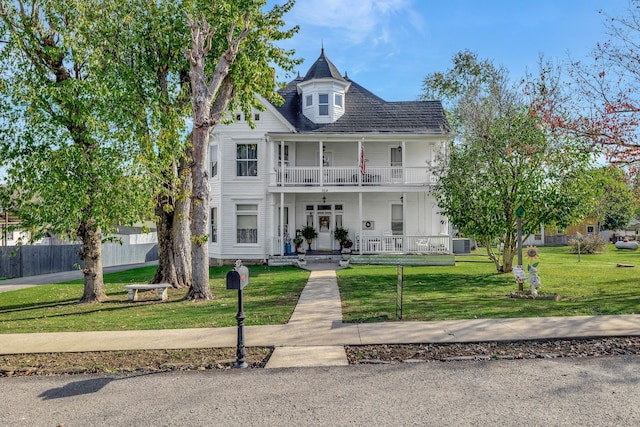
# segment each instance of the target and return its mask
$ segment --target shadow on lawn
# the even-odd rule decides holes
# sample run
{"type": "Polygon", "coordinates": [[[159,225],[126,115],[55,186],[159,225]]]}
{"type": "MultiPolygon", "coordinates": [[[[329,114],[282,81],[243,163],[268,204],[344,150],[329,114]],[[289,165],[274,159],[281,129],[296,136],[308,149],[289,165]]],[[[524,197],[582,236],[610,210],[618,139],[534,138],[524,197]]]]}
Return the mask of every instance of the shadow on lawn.
{"type": "Polygon", "coordinates": [[[32,310],[62,306],[74,305],[78,302],[78,298],[73,298],[71,299],[62,300],[33,303],[18,304],[7,306],[0,308],[0,313],[7,313],[32,310]]]}
{"type": "MultiPolygon", "coordinates": [[[[13,322],[18,322],[42,319],[43,317],[50,318],[61,318],[73,316],[83,316],[90,315],[100,312],[112,312],[126,310],[133,310],[147,306],[152,305],[160,304],[168,309],[174,304],[184,302],[182,298],[161,301],[151,297],[147,300],[142,300],[134,302],[128,301],[126,291],[119,292],[109,292],[109,298],[121,298],[119,299],[109,299],[97,304],[78,304],[79,298],[68,299],[64,300],[29,304],[16,305],[9,307],[0,309],[0,313],[14,313],[25,312],[42,309],[70,308],[74,306],[79,307],[83,307],[85,311],[67,311],[62,313],[46,312],[46,314],[36,315],[29,317],[22,317],[11,319],[3,319],[2,323],[13,322]]],[[[157,295],[153,292],[153,296],[157,295]]]]}

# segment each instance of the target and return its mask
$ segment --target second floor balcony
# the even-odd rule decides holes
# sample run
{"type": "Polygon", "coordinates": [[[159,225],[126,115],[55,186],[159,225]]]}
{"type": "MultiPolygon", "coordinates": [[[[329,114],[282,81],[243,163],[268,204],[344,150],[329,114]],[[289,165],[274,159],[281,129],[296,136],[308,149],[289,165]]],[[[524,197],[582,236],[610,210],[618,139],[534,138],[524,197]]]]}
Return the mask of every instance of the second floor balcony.
{"type": "Polygon", "coordinates": [[[358,166],[348,167],[306,167],[275,167],[275,182],[271,183],[280,186],[398,186],[407,185],[422,186],[435,184],[436,177],[425,167],[400,167],[396,166],[380,167],[368,167],[362,171],[358,166]]]}

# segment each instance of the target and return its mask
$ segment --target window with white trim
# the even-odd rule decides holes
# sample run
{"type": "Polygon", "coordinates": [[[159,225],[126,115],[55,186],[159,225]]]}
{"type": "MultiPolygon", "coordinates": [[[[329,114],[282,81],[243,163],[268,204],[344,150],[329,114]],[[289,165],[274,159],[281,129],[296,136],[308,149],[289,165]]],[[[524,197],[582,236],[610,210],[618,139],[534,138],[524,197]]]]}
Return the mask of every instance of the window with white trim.
{"type": "Polygon", "coordinates": [[[403,223],[403,204],[391,204],[391,230],[393,235],[402,235],[404,230],[403,223]]]}
{"type": "Polygon", "coordinates": [[[211,208],[211,237],[210,239],[211,243],[217,243],[217,208],[215,208],[217,207],[211,208]]]}
{"type": "Polygon", "coordinates": [[[237,144],[237,150],[236,161],[237,169],[236,176],[258,176],[258,163],[257,144],[237,144]]]}
{"type": "Polygon", "coordinates": [[[343,98],[342,94],[335,94],[334,101],[335,105],[341,107],[343,106],[343,98]]]}
{"type": "Polygon", "coordinates": [[[306,102],[305,100],[306,107],[312,106],[313,104],[313,96],[311,95],[307,95],[306,98],[306,102]]]}
{"type": "Polygon", "coordinates": [[[236,219],[237,239],[237,243],[250,243],[248,244],[258,243],[258,204],[236,204],[236,219]]]}
{"type": "Polygon", "coordinates": [[[282,146],[278,144],[278,165],[279,167],[281,161],[283,161],[283,166],[288,166],[289,164],[289,146],[287,145],[284,146],[284,159],[282,156],[282,146]]]}
{"type": "Polygon", "coordinates": [[[212,178],[217,176],[218,172],[217,157],[218,150],[218,146],[216,145],[212,145],[210,151],[211,175],[212,178]]]}
{"type": "Polygon", "coordinates": [[[328,94],[320,94],[318,95],[319,107],[319,115],[321,116],[325,116],[329,115],[329,99],[328,94]]]}

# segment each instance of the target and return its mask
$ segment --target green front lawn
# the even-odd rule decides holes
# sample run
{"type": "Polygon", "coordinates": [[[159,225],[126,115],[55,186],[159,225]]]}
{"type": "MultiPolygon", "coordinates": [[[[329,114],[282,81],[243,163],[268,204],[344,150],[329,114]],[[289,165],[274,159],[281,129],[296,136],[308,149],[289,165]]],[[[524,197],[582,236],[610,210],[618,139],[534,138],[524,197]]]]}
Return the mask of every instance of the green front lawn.
{"type": "MultiPolygon", "coordinates": [[[[640,313],[640,251],[619,251],[609,244],[606,253],[597,255],[582,255],[579,263],[577,255],[569,254],[567,247],[541,247],[538,272],[542,282],[541,294],[560,294],[561,301],[516,299],[506,297],[510,292],[518,290],[512,274],[496,274],[494,264],[486,262],[457,262],[456,267],[404,267],[403,310],[403,320],[444,320],[457,319],[618,314],[631,314],[640,313]],[[619,268],[616,264],[632,264],[635,268],[619,268]]],[[[338,280],[343,301],[343,321],[348,322],[371,322],[396,319],[397,267],[363,266],[338,271],[338,280]]],[[[460,261],[489,259],[479,251],[471,257],[456,257],[460,261]]],[[[524,259],[525,268],[529,261],[524,259]]]]}
{"type": "MultiPolygon", "coordinates": [[[[577,255],[568,254],[566,247],[541,248],[538,270],[542,283],[540,294],[560,294],[561,301],[512,299],[506,295],[518,289],[512,274],[496,274],[493,264],[481,252],[469,257],[457,257],[459,261],[455,267],[404,267],[403,320],[433,320],[615,314],[640,314],[640,252],[619,251],[610,245],[603,255],[582,255],[579,263],[577,255]],[[619,268],[616,264],[632,264],[635,268],[619,268]]],[[[144,302],[129,303],[123,285],[129,283],[145,283],[153,276],[155,266],[105,275],[106,289],[110,300],[102,304],[76,305],[82,294],[82,281],[40,286],[20,290],[0,293],[0,333],[218,327],[236,325],[237,292],[225,290],[225,275],[232,267],[210,268],[211,285],[215,300],[206,302],[189,302],[181,300],[187,290],[170,290],[168,302],[153,301],[155,290],[140,296],[152,299],[144,302]]],[[[343,305],[343,320],[347,322],[372,322],[396,319],[397,268],[393,266],[355,266],[337,272],[343,305]]],[[[310,273],[293,267],[274,267],[250,266],[250,285],[244,290],[244,308],[247,325],[283,324],[287,322],[310,273]]]]}
{"type": "MultiPolygon", "coordinates": [[[[167,329],[235,326],[237,322],[235,316],[238,310],[237,291],[226,290],[225,275],[232,267],[216,267],[210,269],[210,283],[215,299],[207,302],[190,302],[181,300],[187,291],[169,289],[169,299],[163,303],[153,299],[157,292],[140,293],[140,297],[149,301],[132,303],[127,301],[127,292],[122,285],[129,283],[147,283],[153,276],[156,267],[147,267],[105,275],[106,291],[110,301],[99,304],[76,304],[83,294],[82,280],[65,283],[38,286],[20,290],[0,293],[0,333],[156,329],[167,329]]],[[[287,322],[307,281],[309,273],[292,267],[276,267],[250,266],[250,282],[243,292],[245,325],[283,324],[287,322]]]]}

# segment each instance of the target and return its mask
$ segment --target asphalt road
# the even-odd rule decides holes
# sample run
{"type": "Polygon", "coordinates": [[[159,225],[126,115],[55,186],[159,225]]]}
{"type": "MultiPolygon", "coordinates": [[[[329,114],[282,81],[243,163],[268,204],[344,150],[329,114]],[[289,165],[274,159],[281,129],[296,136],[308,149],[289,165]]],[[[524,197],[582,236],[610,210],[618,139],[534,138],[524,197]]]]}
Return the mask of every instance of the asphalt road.
{"type": "Polygon", "coordinates": [[[5,426],[241,426],[399,426],[414,425],[447,426],[493,425],[510,426],[640,426],[640,357],[528,360],[370,365],[329,368],[303,368],[164,373],[130,376],[0,377],[0,425],[5,426]]]}

